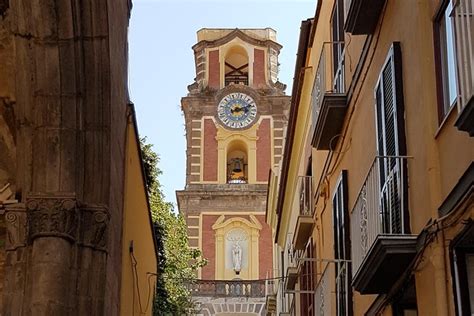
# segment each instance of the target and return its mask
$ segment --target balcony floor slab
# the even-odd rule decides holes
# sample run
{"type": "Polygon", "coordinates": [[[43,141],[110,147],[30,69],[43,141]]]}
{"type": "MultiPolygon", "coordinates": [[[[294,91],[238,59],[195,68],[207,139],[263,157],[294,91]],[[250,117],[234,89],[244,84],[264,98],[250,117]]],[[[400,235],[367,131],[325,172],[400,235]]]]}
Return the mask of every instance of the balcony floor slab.
{"type": "Polygon", "coordinates": [[[362,294],[378,294],[387,293],[390,289],[406,270],[416,254],[417,235],[379,235],[370,249],[355,275],[352,283],[355,289],[362,294]]]}

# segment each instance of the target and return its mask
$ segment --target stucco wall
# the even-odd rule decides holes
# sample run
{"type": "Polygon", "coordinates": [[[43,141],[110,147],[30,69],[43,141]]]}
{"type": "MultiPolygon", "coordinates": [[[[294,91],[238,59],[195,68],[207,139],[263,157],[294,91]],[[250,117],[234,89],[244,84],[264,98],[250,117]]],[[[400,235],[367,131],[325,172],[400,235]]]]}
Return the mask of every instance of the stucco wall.
{"type": "Polygon", "coordinates": [[[125,176],[123,228],[123,233],[121,247],[122,256],[120,298],[120,315],[128,316],[133,314],[138,315],[151,315],[152,310],[150,306],[145,314],[145,307],[152,305],[154,287],[156,276],[148,273],[156,273],[157,265],[153,236],[153,231],[151,225],[146,193],[139,152],[139,145],[137,142],[137,132],[130,118],[127,130],[127,135],[125,169],[125,176]],[[131,243],[133,243],[133,252],[130,252],[131,243]],[[135,259],[137,265],[134,267],[135,259]],[[150,287],[148,281],[150,277],[150,287]]]}

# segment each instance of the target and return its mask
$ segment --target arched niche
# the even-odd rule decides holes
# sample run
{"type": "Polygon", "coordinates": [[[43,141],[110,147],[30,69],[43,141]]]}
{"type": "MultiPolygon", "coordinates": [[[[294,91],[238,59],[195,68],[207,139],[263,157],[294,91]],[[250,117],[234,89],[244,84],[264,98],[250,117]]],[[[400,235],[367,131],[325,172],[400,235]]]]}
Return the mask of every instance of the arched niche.
{"type": "Polygon", "coordinates": [[[226,167],[227,183],[234,184],[242,184],[248,182],[248,147],[246,143],[239,139],[237,139],[230,142],[227,147],[226,154],[226,167]]]}
{"type": "Polygon", "coordinates": [[[238,45],[234,45],[227,50],[224,60],[224,82],[225,86],[232,84],[236,84],[249,85],[249,57],[246,50],[242,46],[238,45]]]}
{"type": "Polygon", "coordinates": [[[231,280],[237,278],[244,280],[259,279],[259,237],[262,226],[258,220],[254,215],[250,215],[246,218],[236,216],[227,218],[222,214],[211,228],[215,231],[215,239],[216,251],[215,255],[216,261],[216,272],[215,270],[216,279],[225,280],[231,280]],[[233,263],[233,257],[232,252],[235,241],[239,238],[242,254],[240,272],[236,273],[233,263]]]}

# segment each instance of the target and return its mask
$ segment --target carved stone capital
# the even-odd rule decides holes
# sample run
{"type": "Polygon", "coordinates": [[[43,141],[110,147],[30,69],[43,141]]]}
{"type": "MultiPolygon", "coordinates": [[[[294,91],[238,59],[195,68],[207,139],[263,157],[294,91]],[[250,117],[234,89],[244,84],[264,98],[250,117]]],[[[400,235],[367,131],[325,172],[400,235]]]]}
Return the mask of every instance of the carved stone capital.
{"type": "Polygon", "coordinates": [[[18,203],[5,206],[6,239],[5,248],[7,251],[11,251],[21,247],[25,247],[27,243],[27,219],[26,210],[24,204],[18,203]]]}
{"type": "Polygon", "coordinates": [[[88,247],[102,251],[107,251],[108,231],[108,226],[110,218],[110,215],[106,206],[100,205],[82,205],[80,209],[81,214],[80,235],[79,242],[81,246],[88,247]]]}
{"type": "Polygon", "coordinates": [[[28,237],[31,242],[38,237],[59,237],[74,242],[77,234],[77,203],[75,198],[72,194],[71,196],[40,196],[28,197],[26,203],[28,226],[28,237]]]}

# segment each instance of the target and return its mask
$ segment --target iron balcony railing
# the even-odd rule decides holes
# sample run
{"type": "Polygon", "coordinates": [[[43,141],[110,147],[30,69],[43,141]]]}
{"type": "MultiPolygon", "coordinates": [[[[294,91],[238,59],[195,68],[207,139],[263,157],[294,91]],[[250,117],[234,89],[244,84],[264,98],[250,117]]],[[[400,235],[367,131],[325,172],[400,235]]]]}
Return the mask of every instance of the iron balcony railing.
{"type": "Polygon", "coordinates": [[[315,315],[320,316],[327,316],[332,315],[331,311],[331,307],[333,303],[333,293],[331,280],[334,279],[334,267],[328,262],[324,269],[320,279],[316,286],[315,297],[315,315]]]}
{"type": "Polygon", "coordinates": [[[289,234],[287,245],[286,254],[287,252],[287,267],[290,268],[299,268],[299,266],[303,263],[303,259],[306,258],[307,254],[307,250],[299,250],[294,248],[292,241],[292,236],[293,235],[289,234]]]}
{"type": "Polygon", "coordinates": [[[350,261],[346,260],[336,260],[325,260],[326,265],[317,284],[315,294],[315,315],[318,316],[345,315],[349,315],[350,313],[352,301],[351,292],[351,277],[349,274],[350,261]]]}
{"type": "Polygon", "coordinates": [[[312,124],[314,129],[317,123],[322,103],[326,94],[345,94],[345,47],[344,42],[324,42],[321,52],[312,93],[312,124]]]}
{"type": "Polygon", "coordinates": [[[314,216],[314,204],[312,186],[312,176],[298,176],[298,182],[299,202],[299,215],[304,216],[314,216]]]}
{"type": "Polygon", "coordinates": [[[276,295],[278,290],[277,285],[278,287],[277,279],[273,279],[272,280],[271,275],[268,271],[266,274],[265,287],[265,296],[267,296],[276,295]]]}
{"type": "Polygon", "coordinates": [[[407,212],[407,181],[406,174],[408,157],[398,156],[377,156],[374,161],[363,184],[352,212],[351,223],[352,256],[353,270],[353,275],[356,275],[369,250],[376,240],[379,235],[395,235],[410,234],[406,216],[407,212]]]}
{"type": "Polygon", "coordinates": [[[197,280],[186,285],[192,296],[202,296],[225,297],[265,297],[265,280],[197,280]]]}
{"type": "Polygon", "coordinates": [[[458,83],[459,95],[457,104],[459,113],[463,110],[474,97],[474,0],[456,0],[454,3],[452,15],[455,33],[456,58],[458,77],[458,83]]]}

